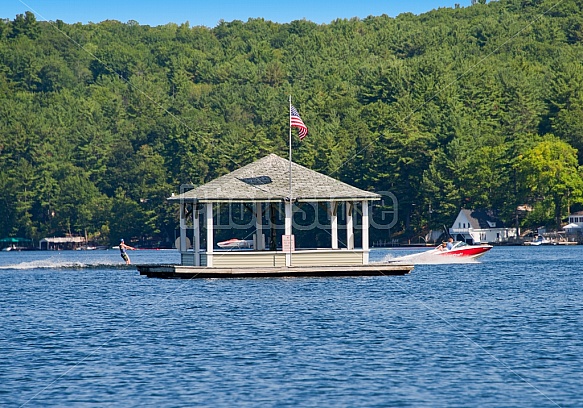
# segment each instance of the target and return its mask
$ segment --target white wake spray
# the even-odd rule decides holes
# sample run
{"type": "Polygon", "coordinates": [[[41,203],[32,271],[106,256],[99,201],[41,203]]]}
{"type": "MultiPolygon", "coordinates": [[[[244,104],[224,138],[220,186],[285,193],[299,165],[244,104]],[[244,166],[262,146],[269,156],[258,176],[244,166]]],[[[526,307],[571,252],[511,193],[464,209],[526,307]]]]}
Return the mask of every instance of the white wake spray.
{"type": "Polygon", "coordinates": [[[45,269],[93,269],[101,267],[126,267],[126,265],[119,262],[107,260],[92,262],[66,261],[63,260],[58,257],[52,257],[48,259],[31,261],[8,265],[4,265],[0,266],[0,270],[22,270],[45,269]]]}

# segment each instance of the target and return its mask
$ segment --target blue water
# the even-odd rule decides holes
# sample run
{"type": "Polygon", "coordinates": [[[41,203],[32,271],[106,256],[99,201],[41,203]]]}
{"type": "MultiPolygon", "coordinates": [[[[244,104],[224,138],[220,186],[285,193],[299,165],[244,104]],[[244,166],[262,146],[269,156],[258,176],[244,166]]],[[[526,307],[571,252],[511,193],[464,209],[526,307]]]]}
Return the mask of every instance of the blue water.
{"type": "MultiPolygon", "coordinates": [[[[142,278],[134,268],[126,268],[116,251],[93,251],[0,253],[0,404],[7,407],[27,406],[220,407],[328,407],[583,407],[583,296],[581,292],[583,246],[565,247],[495,247],[476,264],[418,265],[408,276],[337,278],[165,280],[142,278]]],[[[176,251],[131,251],[133,263],[177,263],[179,258],[176,251]]],[[[373,261],[405,251],[373,250],[373,261]]]]}

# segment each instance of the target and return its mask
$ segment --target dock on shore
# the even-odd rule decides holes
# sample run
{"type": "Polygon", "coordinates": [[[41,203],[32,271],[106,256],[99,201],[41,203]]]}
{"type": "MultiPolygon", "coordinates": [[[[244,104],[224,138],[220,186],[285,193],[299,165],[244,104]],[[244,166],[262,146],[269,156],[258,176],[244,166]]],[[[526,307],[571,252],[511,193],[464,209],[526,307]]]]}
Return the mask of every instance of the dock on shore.
{"type": "Polygon", "coordinates": [[[261,277],[306,277],[355,276],[376,276],[405,275],[410,273],[413,269],[413,265],[377,264],[362,265],[321,266],[275,267],[247,267],[231,268],[209,267],[198,267],[178,265],[136,265],[139,273],[148,277],[172,279],[180,278],[184,279],[205,278],[238,278],[261,277]]]}

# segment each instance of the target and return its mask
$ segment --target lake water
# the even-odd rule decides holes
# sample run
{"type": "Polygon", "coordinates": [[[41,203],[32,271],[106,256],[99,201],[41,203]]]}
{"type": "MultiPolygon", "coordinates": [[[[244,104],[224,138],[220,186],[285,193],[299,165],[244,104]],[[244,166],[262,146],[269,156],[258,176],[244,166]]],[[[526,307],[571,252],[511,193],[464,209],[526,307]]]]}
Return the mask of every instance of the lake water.
{"type": "MultiPolygon", "coordinates": [[[[583,246],[553,247],[495,247],[476,264],[418,265],[409,276],[337,278],[294,278],[175,280],[148,279],[122,264],[118,251],[0,252],[0,403],[6,407],[30,406],[217,407],[388,407],[583,407],[583,246]]],[[[130,251],[133,263],[177,263],[180,257],[176,251],[130,251]]],[[[381,249],[372,251],[372,260],[397,256],[407,251],[381,249]]]]}

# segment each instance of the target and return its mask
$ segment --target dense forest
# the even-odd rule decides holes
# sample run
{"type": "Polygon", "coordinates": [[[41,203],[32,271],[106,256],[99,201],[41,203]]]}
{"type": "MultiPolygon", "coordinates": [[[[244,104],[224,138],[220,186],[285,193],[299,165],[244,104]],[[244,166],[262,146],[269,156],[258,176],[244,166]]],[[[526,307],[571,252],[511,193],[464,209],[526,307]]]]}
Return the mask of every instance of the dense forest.
{"type": "Polygon", "coordinates": [[[486,209],[512,225],[517,218],[522,226],[559,225],[569,211],[583,208],[583,5],[579,0],[502,0],[468,7],[444,8],[419,15],[407,14],[336,20],[320,26],[304,19],[281,25],[260,19],[219,23],[215,28],[192,27],[187,23],[150,27],[135,22],[104,21],[95,25],[37,21],[31,12],[0,21],[0,237],[17,236],[35,239],[68,233],[87,234],[104,243],[124,236],[173,242],[178,210],[164,200],[185,184],[199,185],[272,152],[286,158],[288,127],[288,98],[290,94],[310,132],[306,139],[293,141],[295,162],[367,190],[392,192],[398,199],[399,224],[391,231],[411,235],[452,222],[460,208],[486,209]],[[532,209],[517,213],[517,207],[532,209]]]}

